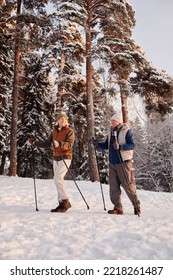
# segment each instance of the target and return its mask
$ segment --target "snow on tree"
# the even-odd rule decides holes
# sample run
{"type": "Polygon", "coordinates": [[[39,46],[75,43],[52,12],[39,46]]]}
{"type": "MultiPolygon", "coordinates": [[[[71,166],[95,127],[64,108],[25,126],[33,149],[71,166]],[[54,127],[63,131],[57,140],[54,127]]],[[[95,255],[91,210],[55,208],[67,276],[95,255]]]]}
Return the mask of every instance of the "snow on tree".
{"type": "MultiPolygon", "coordinates": [[[[33,137],[40,140],[46,140],[51,132],[51,125],[50,120],[48,117],[48,108],[45,96],[45,92],[49,85],[48,75],[46,70],[47,66],[44,60],[44,58],[37,54],[32,53],[25,62],[25,73],[27,80],[24,86],[23,90],[25,93],[25,103],[23,107],[23,111],[20,117],[18,132],[18,175],[23,176],[28,176],[28,177],[32,175],[32,158],[31,149],[26,146],[26,142],[28,138],[33,137]]],[[[50,156],[50,150],[44,150],[34,149],[35,156],[36,160],[37,167],[37,177],[45,178],[48,177],[51,167],[50,156]]]]}
{"type": "Polygon", "coordinates": [[[1,3],[0,8],[0,160],[1,158],[0,175],[7,171],[5,169],[5,164],[9,159],[10,126],[11,114],[11,90],[12,86],[13,66],[13,52],[11,49],[11,42],[12,38],[11,31],[13,20],[10,21],[10,18],[13,7],[9,2],[8,6],[6,2],[1,3]]]}
{"type": "Polygon", "coordinates": [[[164,115],[173,111],[173,79],[163,71],[159,71],[155,68],[153,67],[151,63],[148,63],[148,65],[135,71],[135,75],[130,78],[131,86],[132,91],[137,94],[139,94],[142,98],[146,106],[146,111],[149,116],[151,112],[156,112],[161,115],[164,115]]]}
{"type": "Polygon", "coordinates": [[[136,145],[134,154],[135,166],[136,180],[138,188],[149,190],[171,192],[173,191],[173,178],[172,174],[173,170],[173,150],[172,131],[173,127],[171,121],[173,115],[167,116],[166,115],[164,120],[160,119],[154,111],[151,118],[146,117],[146,122],[142,124],[138,118],[133,121],[133,126],[135,141],[136,145]]]}

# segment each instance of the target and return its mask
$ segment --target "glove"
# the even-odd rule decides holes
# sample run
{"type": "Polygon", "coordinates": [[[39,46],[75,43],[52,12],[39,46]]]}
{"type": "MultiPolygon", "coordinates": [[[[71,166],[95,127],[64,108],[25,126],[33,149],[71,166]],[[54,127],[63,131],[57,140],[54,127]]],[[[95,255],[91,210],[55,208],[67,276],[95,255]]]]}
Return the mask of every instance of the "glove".
{"type": "Polygon", "coordinates": [[[34,144],[36,140],[35,138],[29,138],[26,143],[28,147],[29,146],[34,145],[34,144]]]}
{"type": "Polygon", "coordinates": [[[60,147],[59,146],[59,142],[57,141],[53,141],[54,148],[60,147]]]}
{"type": "Polygon", "coordinates": [[[119,150],[120,148],[120,146],[117,141],[114,141],[113,144],[113,146],[115,150],[119,150]]]}

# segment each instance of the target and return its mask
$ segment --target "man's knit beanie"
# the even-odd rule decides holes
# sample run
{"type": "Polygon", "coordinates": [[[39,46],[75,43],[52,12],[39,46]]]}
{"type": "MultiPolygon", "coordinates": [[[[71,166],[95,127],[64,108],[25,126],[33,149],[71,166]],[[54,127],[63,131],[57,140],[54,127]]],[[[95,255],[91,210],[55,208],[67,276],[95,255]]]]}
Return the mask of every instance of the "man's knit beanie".
{"type": "Polygon", "coordinates": [[[123,123],[122,113],[120,112],[116,112],[111,118],[111,120],[115,120],[119,123],[123,123]]]}

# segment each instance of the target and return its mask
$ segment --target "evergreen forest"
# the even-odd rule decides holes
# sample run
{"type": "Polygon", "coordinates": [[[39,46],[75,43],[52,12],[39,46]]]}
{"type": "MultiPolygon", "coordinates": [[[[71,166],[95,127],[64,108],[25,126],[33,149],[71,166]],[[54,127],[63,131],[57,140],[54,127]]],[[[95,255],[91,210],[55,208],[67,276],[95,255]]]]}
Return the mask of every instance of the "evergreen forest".
{"type": "MultiPolygon", "coordinates": [[[[70,169],[77,180],[84,180],[99,181],[108,184],[108,151],[96,151],[90,139],[94,137],[102,142],[110,129],[110,117],[116,111],[122,110],[123,121],[130,124],[133,130],[136,146],[134,154],[136,185],[140,189],[156,191],[173,192],[173,78],[164,71],[157,70],[148,59],[142,49],[133,38],[133,30],[136,24],[135,12],[129,0],[68,0],[0,0],[0,175],[27,177],[32,177],[34,173],[36,178],[47,179],[53,178],[51,150],[29,147],[26,143],[29,138],[33,137],[39,140],[44,140],[48,138],[56,121],[57,114],[64,111],[68,115],[70,124],[75,130],[75,143],[73,149],[73,159],[70,169]]],[[[71,179],[69,172],[65,178],[71,179]]]]}

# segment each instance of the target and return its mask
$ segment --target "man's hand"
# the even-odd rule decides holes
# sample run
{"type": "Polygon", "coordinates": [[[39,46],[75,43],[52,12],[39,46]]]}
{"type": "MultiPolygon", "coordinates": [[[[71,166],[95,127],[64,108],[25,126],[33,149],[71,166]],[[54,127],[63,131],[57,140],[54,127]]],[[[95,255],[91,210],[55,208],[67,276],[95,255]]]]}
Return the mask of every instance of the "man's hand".
{"type": "Polygon", "coordinates": [[[113,144],[113,146],[115,150],[119,150],[120,149],[120,145],[116,142],[118,141],[114,141],[113,144]]]}

